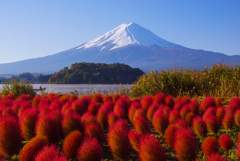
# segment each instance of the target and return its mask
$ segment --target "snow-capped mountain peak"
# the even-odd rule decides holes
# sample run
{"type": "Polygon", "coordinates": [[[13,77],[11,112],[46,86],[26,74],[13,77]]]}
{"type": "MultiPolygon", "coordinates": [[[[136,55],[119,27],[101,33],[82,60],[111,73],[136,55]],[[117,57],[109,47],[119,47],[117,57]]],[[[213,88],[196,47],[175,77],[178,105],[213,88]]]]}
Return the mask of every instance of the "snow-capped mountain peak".
{"type": "Polygon", "coordinates": [[[98,47],[102,50],[107,49],[111,50],[130,45],[155,46],[154,45],[165,48],[168,47],[177,47],[179,48],[180,46],[167,41],[157,36],[150,31],[146,29],[135,23],[130,22],[132,23],[129,23],[123,24],[110,31],[105,34],[82,45],[76,48],[78,49],[85,48],[98,47]]]}

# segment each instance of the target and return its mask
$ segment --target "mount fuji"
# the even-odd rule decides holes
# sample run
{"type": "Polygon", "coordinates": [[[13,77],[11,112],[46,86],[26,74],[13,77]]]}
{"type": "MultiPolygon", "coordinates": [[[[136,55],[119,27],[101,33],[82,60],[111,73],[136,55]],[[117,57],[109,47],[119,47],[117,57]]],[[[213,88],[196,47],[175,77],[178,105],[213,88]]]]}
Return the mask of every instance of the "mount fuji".
{"type": "Polygon", "coordinates": [[[213,64],[225,62],[227,64],[231,64],[240,63],[240,56],[230,56],[220,53],[192,49],[175,44],[165,40],[159,37],[148,30],[135,23],[128,23],[121,25],[101,36],[74,48],[52,55],[44,57],[31,59],[10,63],[0,64],[0,74],[18,74],[26,72],[35,73],[54,73],[67,66],[69,66],[74,63],[84,62],[101,63],[122,63],[130,65],[132,67],[139,68],[145,71],[166,69],[174,67],[195,68],[203,69],[204,65],[209,66],[213,64]]]}

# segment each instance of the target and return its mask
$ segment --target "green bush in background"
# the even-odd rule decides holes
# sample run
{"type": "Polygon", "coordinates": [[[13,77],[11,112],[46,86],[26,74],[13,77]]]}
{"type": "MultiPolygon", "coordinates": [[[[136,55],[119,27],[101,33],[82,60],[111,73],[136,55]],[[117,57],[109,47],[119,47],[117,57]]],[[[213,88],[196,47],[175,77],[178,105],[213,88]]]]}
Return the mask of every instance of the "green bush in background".
{"type": "Polygon", "coordinates": [[[213,65],[210,68],[206,67],[202,71],[198,70],[182,69],[170,69],[167,71],[163,71],[163,70],[159,72],[155,71],[151,71],[151,73],[142,75],[138,80],[132,87],[130,90],[130,97],[140,97],[146,95],[154,95],[161,92],[166,95],[181,96],[187,95],[191,97],[200,96],[204,96],[211,95],[215,97],[228,98],[237,97],[235,96],[240,96],[240,68],[237,63],[234,68],[234,66],[223,64],[219,64],[213,65]]]}
{"type": "Polygon", "coordinates": [[[1,92],[1,95],[5,96],[11,93],[13,94],[17,97],[23,94],[29,94],[33,97],[34,97],[36,93],[34,91],[32,85],[30,85],[30,84],[23,81],[22,82],[14,81],[9,81],[5,83],[1,92]]]}

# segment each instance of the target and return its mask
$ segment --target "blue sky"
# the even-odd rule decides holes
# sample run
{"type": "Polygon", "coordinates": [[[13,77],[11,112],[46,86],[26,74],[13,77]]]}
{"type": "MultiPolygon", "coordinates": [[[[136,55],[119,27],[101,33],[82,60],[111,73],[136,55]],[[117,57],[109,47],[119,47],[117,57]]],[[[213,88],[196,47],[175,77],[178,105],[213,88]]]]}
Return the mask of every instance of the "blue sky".
{"type": "Polygon", "coordinates": [[[134,22],[148,29],[160,37],[171,42],[191,48],[219,52],[231,55],[240,55],[240,0],[144,0],[87,0],[13,0],[0,0],[0,63],[12,62],[26,59],[40,57],[57,53],[79,45],[101,35],[110,30],[124,23],[134,22]]]}

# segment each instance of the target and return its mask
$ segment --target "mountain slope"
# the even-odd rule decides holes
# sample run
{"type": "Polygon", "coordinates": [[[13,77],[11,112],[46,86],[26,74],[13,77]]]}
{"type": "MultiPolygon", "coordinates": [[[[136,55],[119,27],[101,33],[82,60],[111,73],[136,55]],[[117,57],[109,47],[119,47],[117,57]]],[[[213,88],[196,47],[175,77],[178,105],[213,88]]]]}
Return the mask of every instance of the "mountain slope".
{"type": "Polygon", "coordinates": [[[71,49],[52,55],[40,58],[30,59],[12,63],[0,64],[0,74],[17,74],[26,72],[47,73],[52,73],[58,71],[66,66],[69,66],[74,63],[82,62],[105,63],[125,63],[135,68],[139,68],[144,71],[165,69],[169,68],[182,66],[183,68],[194,67],[202,69],[206,65],[208,66],[214,63],[222,63],[222,62],[235,64],[236,62],[240,63],[240,56],[228,56],[224,54],[207,51],[190,49],[167,41],[157,36],[150,31],[134,23],[130,23],[126,24],[123,24],[101,36],[86,43],[71,49]]]}

